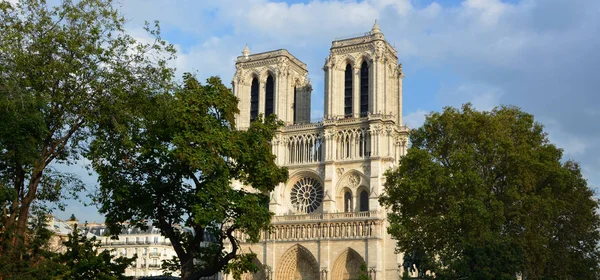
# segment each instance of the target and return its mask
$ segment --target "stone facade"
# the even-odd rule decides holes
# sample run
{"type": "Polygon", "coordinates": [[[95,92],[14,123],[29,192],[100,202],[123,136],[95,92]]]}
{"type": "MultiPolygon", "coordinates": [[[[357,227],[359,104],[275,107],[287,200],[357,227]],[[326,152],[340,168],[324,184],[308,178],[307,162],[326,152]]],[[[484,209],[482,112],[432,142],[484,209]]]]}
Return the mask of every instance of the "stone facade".
{"type": "Polygon", "coordinates": [[[408,129],[402,125],[402,71],[397,55],[375,23],[372,30],[363,36],[333,41],[330,53],[323,68],[325,76],[325,115],[321,122],[309,123],[306,116],[310,110],[309,106],[298,103],[300,95],[305,101],[311,90],[305,65],[285,50],[281,50],[251,55],[247,47],[238,59],[233,83],[234,93],[240,100],[240,113],[237,119],[238,129],[247,128],[258,108],[259,113],[274,113],[287,124],[278,132],[271,145],[279,165],[288,167],[290,174],[288,182],[280,185],[271,193],[270,210],[275,213],[272,231],[262,233],[260,243],[244,243],[244,236],[239,235],[243,249],[257,254],[256,263],[263,268],[258,274],[245,275],[245,279],[322,279],[326,280],[357,279],[361,264],[365,264],[371,279],[398,279],[402,260],[394,251],[395,243],[387,233],[386,209],[379,205],[378,198],[383,189],[385,171],[395,166],[400,157],[406,153],[408,138],[408,129]],[[267,101],[269,91],[274,93],[273,101],[267,101]]]}

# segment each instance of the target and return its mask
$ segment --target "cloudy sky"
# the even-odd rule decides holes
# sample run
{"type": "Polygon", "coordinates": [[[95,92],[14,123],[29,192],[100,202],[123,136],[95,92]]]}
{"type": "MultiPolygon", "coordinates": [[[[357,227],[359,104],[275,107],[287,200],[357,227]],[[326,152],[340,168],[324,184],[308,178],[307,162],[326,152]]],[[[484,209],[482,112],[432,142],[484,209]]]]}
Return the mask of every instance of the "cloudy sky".
{"type": "MultiPolygon", "coordinates": [[[[323,65],[332,41],[337,37],[369,32],[376,18],[387,40],[396,48],[405,73],[403,94],[405,123],[414,128],[422,124],[425,114],[469,102],[484,111],[500,104],[515,105],[532,114],[544,125],[551,141],[564,149],[564,158],[579,161],[589,184],[598,190],[600,186],[600,27],[600,0],[466,0],[440,1],[419,0],[313,1],[223,0],[124,0],[120,8],[128,20],[128,31],[141,41],[149,39],[142,29],[144,21],[159,20],[165,38],[177,47],[179,53],[174,65],[179,73],[194,72],[201,79],[217,74],[228,83],[234,74],[234,62],[247,42],[252,53],[284,48],[307,64],[313,88],[311,118],[321,117],[323,112],[323,65]]],[[[61,219],[74,213],[82,220],[100,220],[100,215],[77,203],[71,203],[65,212],[57,213],[61,219]]],[[[85,181],[94,186],[94,177],[85,177],[85,181]]]]}

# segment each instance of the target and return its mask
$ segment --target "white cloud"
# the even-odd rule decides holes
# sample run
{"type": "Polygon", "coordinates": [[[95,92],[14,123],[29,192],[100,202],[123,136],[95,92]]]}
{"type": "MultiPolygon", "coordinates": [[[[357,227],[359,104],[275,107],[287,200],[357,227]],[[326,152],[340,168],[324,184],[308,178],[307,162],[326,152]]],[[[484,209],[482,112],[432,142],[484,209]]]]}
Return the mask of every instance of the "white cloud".
{"type": "Polygon", "coordinates": [[[419,110],[406,114],[403,118],[403,122],[410,128],[417,128],[423,125],[423,124],[425,120],[425,115],[429,114],[425,110],[419,109],[417,109],[419,110]]]}
{"type": "MultiPolygon", "coordinates": [[[[600,175],[595,175],[600,168],[600,133],[598,121],[600,98],[596,93],[600,85],[597,75],[600,71],[600,37],[596,35],[600,27],[600,0],[579,0],[576,6],[566,0],[527,0],[506,2],[498,0],[464,0],[459,5],[449,6],[446,1],[433,2],[423,7],[417,6],[418,1],[400,0],[314,0],[303,3],[288,4],[281,1],[253,0],[248,1],[230,0],[183,1],[157,0],[128,0],[123,2],[123,10],[130,22],[129,27],[133,30],[142,26],[143,20],[160,20],[163,32],[178,49],[178,59],[174,62],[179,74],[185,71],[196,72],[201,79],[214,75],[221,75],[225,84],[229,83],[234,71],[234,60],[247,42],[254,53],[273,49],[286,48],[308,65],[313,87],[311,118],[322,117],[323,95],[322,65],[334,37],[368,32],[376,18],[389,43],[395,45],[406,73],[405,86],[415,81],[413,72],[442,72],[450,77],[431,76],[435,80],[418,79],[419,83],[442,84],[442,88],[425,91],[404,91],[405,109],[404,122],[413,128],[421,126],[429,110],[438,110],[447,105],[459,106],[466,102],[472,102],[477,109],[486,110],[500,104],[514,104],[533,114],[546,125],[550,140],[565,149],[565,156],[581,162],[584,173],[593,185],[600,186],[600,175]],[[421,97],[421,103],[413,102],[421,97]]],[[[135,34],[136,38],[144,39],[143,35],[135,34]]]]}
{"type": "Polygon", "coordinates": [[[498,22],[510,7],[510,5],[503,2],[499,0],[467,0],[462,3],[463,8],[462,15],[469,17],[474,16],[479,21],[477,22],[481,24],[485,27],[492,27],[496,26],[498,22]]]}
{"type": "Polygon", "coordinates": [[[473,106],[479,110],[490,110],[499,105],[500,105],[500,99],[503,94],[502,88],[482,84],[472,83],[470,84],[462,84],[455,86],[443,87],[438,95],[441,100],[441,104],[459,107],[463,104],[469,102],[473,104],[473,106]]]}

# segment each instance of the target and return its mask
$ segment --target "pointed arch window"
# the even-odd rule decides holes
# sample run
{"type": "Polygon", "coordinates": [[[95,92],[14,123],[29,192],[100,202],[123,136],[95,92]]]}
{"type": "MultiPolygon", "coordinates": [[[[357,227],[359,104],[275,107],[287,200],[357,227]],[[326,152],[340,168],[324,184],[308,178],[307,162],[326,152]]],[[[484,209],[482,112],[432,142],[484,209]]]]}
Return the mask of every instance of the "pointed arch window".
{"type": "Polygon", "coordinates": [[[367,191],[365,190],[364,190],[360,192],[359,201],[360,199],[360,211],[369,211],[369,196],[367,191]]]}
{"type": "Polygon", "coordinates": [[[350,191],[346,191],[344,194],[344,211],[347,212],[352,212],[352,195],[350,191]]]}
{"type": "Polygon", "coordinates": [[[251,86],[251,90],[250,111],[250,121],[251,121],[255,120],[258,116],[259,108],[259,84],[258,80],[255,76],[252,80],[251,86]]]}
{"type": "Polygon", "coordinates": [[[273,76],[269,75],[266,81],[265,102],[265,116],[268,116],[274,113],[274,81],[273,76]]]}
{"type": "Polygon", "coordinates": [[[294,86],[293,93],[293,101],[294,99],[293,108],[293,123],[295,124],[298,122],[297,117],[297,113],[298,105],[297,107],[298,102],[297,97],[298,99],[297,92],[297,86],[294,86]]]}
{"type": "Polygon", "coordinates": [[[369,72],[368,65],[366,61],[364,61],[361,66],[360,71],[360,112],[361,116],[363,116],[367,115],[368,111],[369,103],[368,105],[369,97],[369,72]]]}
{"type": "Polygon", "coordinates": [[[352,66],[349,64],[347,64],[345,72],[344,87],[344,114],[347,118],[348,117],[352,115],[352,104],[353,102],[352,97],[353,93],[352,76],[352,66]]]}

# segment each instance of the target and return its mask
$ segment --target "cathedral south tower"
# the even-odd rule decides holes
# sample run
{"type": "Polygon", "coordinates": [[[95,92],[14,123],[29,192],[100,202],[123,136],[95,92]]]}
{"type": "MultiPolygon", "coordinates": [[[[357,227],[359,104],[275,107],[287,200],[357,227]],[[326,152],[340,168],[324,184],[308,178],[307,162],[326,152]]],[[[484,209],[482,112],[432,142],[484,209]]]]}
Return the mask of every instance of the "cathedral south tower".
{"type": "Polygon", "coordinates": [[[408,138],[408,129],[402,125],[402,71],[396,51],[385,39],[376,22],[371,31],[362,36],[334,40],[323,68],[325,79],[323,120],[310,123],[310,96],[312,88],[308,79],[306,65],[286,50],[279,50],[254,54],[246,47],[236,62],[236,72],[232,83],[235,95],[240,99],[237,127],[244,130],[259,114],[276,114],[286,125],[278,131],[271,145],[278,164],[289,168],[289,180],[272,191],[269,207],[274,214],[271,231],[263,233],[259,244],[242,243],[243,249],[257,254],[256,264],[262,268],[257,274],[246,274],[244,279],[268,279],[287,280],[298,279],[327,280],[358,279],[361,264],[366,264],[368,275],[373,279],[400,279],[402,259],[394,253],[395,243],[387,233],[386,209],[377,202],[385,182],[384,171],[396,166],[400,157],[406,153],[408,138]]]}

